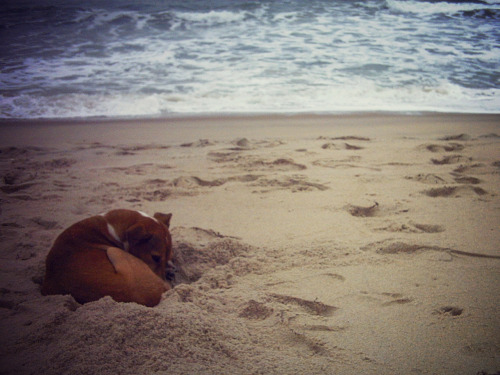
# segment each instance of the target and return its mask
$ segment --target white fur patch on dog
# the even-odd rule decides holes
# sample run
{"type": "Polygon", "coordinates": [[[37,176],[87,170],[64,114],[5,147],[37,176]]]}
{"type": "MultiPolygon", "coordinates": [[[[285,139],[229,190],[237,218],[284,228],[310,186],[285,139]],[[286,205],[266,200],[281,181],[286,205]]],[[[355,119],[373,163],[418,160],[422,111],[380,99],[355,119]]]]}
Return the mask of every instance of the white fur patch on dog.
{"type": "Polygon", "coordinates": [[[153,220],[158,223],[159,223],[157,219],[141,211],[137,211],[138,213],[144,217],[149,218],[153,220]]]}
{"type": "Polygon", "coordinates": [[[110,235],[116,242],[121,243],[122,243],[121,239],[119,237],[116,232],[115,228],[109,223],[107,223],[107,228],[108,232],[110,235]]]}

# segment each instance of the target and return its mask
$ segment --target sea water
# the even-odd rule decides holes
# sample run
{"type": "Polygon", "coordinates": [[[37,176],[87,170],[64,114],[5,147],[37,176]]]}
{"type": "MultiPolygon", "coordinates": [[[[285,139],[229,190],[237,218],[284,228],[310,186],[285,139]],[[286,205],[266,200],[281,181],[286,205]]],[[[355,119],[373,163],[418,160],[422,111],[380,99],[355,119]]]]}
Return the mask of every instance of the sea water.
{"type": "Polygon", "coordinates": [[[281,1],[213,0],[82,1],[78,0],[2,0],[0,7],[0,118],[157,117],[181,115],[230,113],[326,113],[376,111],[426,111],[500,113],[500,1],[488,0],[443,1],[431,0],[285,0],[281,1]]]}

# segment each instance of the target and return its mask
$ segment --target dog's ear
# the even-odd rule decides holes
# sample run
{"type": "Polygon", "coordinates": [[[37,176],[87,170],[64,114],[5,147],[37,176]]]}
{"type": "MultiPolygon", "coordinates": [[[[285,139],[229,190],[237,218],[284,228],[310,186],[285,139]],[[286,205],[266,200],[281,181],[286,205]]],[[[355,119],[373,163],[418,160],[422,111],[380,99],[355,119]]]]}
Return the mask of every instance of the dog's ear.
{"type": "Polygon", "coordinates": [[[157,212],[157,213],[154,214],[154,218],[158,220],[159,222],[163,224],[168,228],[170,227],[170,221],[172,217],[172,215],[171,213],[167,214],[157,212]]]}
{"type": "Polygon", "coordinates": [[[135,225],[133,226],[128,230],[125,232],[127,242],[132,245],[137,244],[141,242],[149,240],[152,236],[151,233],[148,232],[144,226],[139,224],[140,225],[135,225]]]}

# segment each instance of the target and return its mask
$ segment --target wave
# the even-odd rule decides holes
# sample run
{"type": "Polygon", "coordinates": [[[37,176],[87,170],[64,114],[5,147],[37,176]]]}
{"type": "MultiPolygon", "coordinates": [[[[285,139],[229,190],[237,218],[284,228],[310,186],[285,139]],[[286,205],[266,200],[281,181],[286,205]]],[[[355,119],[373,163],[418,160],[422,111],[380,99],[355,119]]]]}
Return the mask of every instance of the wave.
{"type": "Polygon", "coordinates": [[[200,24],[209,27],[217,25],[241,21],[245,19],[247,15],[246,12],[236,12],[224,10],[212,10],[208,12],[177,12],[175,17],[191,22],[195,24],[200,24]]]}
{"type": "Polygon", "coordinates": [[[171,10],[152,13],[143,13],[135,11],[129,11],[119,10],[111,11],[104,9],[87,9],[83,10],[79,10],[75,17],[75,21],[89,30],[93,30],[105,28],[113,32],[119,29],[131,28],[140,31],[150,28],[161,31],[164,30],[189,29],[196,27],[210,28],[236,22],[243,22],[249,15],[247,12],[241,11],[214,10],[205,12],[193,11],[177,11],[171,10]]]}
{"type": "Polygon", "coordinates": [[[442,14],[446,15],[463,14],[468,12],[489,11],[496,12],[500,11],[500,4],[497,2],[473,1],[428,1],[406,0],[386,0],[387,6],[391,9],[400,12],[405,13],[425,15],[431,15],[442,14]]]}
{"type": "Polygon", "coordinates": [[[31,119],[46,118],[74,118],[97,117],[154,117],[163,115],[164,101],[160,96],[156,94],[139,96],[130,94],[116,94],[112,95],[96,94],[75,94],[47,96],[43,96],[25,94],[15,97],[11,97],[0,95],[0,118],[27,118],[31,119]]]}
{"type": "Polygon", "coordinates": [[[375,111],[423,111],[473,113],[500,113],[500,89],[488,89],[484,90],[470,89],[444,82],[438,86],[420,85],[416,84],[390,88],[379,87],[370,81],[357,79],[349,86],[324,86],[296,85],[261,88],[235,87],[230,91],[219,90],[215,87],[192,93],[78,94],[43,96],[25,94],[13,97],[0,95],[0,118],[75,118],[98,117],[165,117],[182,114],[188,115],[214,113],[240,114],[245,113],[304,113],[323,112],[327,113],[375,111]]]}

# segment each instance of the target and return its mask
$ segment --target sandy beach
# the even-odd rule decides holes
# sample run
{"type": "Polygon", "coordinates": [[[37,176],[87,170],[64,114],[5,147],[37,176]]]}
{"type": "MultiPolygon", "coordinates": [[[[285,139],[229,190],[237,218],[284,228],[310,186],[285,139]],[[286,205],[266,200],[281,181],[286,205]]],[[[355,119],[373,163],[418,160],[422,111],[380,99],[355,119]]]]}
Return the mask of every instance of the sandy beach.
{"type": "Polygon", "coordinates": [[[500,374],[500,115],[438,114],[407,115],[387,114],[252,116],[109,121],[0,121],[0,338],[0,374],[431,374],[500,374]],[[158,307],[150,308],[131,303],[117,303],[108,297],[82,306],[68,296],[41,296],[40,289],[46,255],[58,234],[73,222],[116,208],[172,213],[172,231],[177,272],[175,287],[164,295],[158,307]]]}

